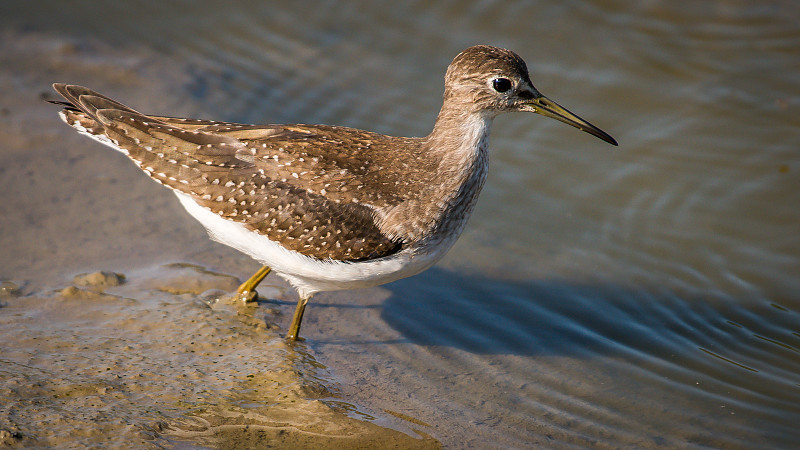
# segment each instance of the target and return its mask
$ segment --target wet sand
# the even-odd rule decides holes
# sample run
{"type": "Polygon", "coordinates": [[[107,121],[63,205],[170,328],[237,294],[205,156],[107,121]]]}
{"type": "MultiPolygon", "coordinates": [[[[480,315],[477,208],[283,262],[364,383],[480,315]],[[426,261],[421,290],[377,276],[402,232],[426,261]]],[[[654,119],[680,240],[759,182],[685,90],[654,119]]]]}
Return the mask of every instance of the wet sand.
{"type": "MultiPolygon", "coordinates": [[[[315,361],[302,343],[289,346],[277,331],[281,307],[268,301],[245,306],[224,296],[238,284],[238,279],[186,264],[173,264],[124,275],[106,272],[77,275],[67,287],[26,295],[10,291],[3,297],[3,313],[0,317],[0,337],[4,341],[2,390],[4,401],[0,411],[6,443],[24,446],[168,446],[183,443],[223,448],[344,446],[348,447],[433,448],[437,443],[423,434],[416,438],[349,417],[336,392],[330,391],[327,370],[315,361]]],[[[283,296],[280,288],[264,286],[263,295],[283,296]]]]}
{"type": "Polygon", "coordinates": [[[113,48],[96,43],[8,29],[1,31],[0,84],[13,88],[0,90],[0,187],[3,197],[0,201],[0,343],[0,441],[3,445],[59,447],[162,447],[194,445],[224,448],[262,447],[437,448],[439,443],[426,435],[425,425],[408,416],[406,433],[373,424],[357,407],[341,399],[330,373],[303,343],[288,345],[279,330],[293,306],[295,295],[278,278],[270,277],[260,289],[262,301],[245,306],[225,298],[241,281],[234,276],[254,272],[258,264],[208,240],[202,228],[185,215],[173,196],[141,175],[125,158],[91,143],[62,124],[55,114],[58,108],[42,99],[55,99],[48,87],[54,81],[80,82],[100,90],[113,86],[116,92],[177,114],[194,112],[167,94],[186,79],[187,68],[171,65],[169,60],[136,48],[113,48]]]}

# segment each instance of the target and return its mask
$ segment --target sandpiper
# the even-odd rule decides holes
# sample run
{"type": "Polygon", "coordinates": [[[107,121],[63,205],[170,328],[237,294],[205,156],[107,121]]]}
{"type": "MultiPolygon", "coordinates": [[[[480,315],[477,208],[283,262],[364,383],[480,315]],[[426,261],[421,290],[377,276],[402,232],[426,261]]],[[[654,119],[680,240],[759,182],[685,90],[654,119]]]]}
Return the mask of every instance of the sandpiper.
{"type": "Polygon", "coordinates": [[[513,51],[479,44],[457,55],[446,71],[443,105],[430,135],[419,138],[393,137],[345,127],[320,125],[250,125],[203,120],[145,115],[85,87],[56,83],[52,87],[67,100],[59,116],[78,131],[125,154],[154,180],[172,189],[185,209],[206,228],[211,238],[247,254],[265,266],[239,287],[238,294],[245,299],[255,297],[255,288],[271,270],[286,279],[298,292],[299,300],[286,338],[297,340],[306,303],[316,292],[376,286],[420,273],[442,258],[464,229],[487,175],[490,125],[500,112],[531,111],[569,124],[616,146],[616,141],[608,134],[543,96],[531,83],[525,62],[513,51]]]}

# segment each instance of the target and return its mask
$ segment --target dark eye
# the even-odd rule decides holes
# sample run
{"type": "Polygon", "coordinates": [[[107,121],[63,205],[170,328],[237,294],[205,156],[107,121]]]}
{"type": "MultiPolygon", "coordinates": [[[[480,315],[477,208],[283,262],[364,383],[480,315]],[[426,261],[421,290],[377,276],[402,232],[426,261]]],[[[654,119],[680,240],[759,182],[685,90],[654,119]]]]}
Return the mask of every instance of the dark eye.
{"type": "Polygon", "coordinates": [[[511,89],[512,85],[511,81],[506,78],[498,78],[493,80],[492,84],[494,89],[498,92],[502,93],[506,92],[511,89]]]}

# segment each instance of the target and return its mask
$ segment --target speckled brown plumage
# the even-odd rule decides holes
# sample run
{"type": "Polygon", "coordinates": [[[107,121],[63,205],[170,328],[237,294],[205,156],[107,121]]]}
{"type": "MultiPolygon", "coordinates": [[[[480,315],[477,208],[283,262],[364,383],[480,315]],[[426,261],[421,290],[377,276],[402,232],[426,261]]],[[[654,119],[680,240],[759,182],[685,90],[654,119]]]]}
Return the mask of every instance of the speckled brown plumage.
{"type": "Polygon", "coordinates": [[[321,259],[358,260],[380,257],[398,250],[403,242],[402,237],[389,237],[376,226],[375,208],[395,205],[414,196],[420,184],[430,182],[430,176],[408,177],[409,165],[417,162],[426,163],[419,140],[396,138],[344,127],[291,125],[258,126],[174,118],[146,116],[85,88],[57,85],[56,89],[72,104],[65,112],[68,123],[80,126],[95,134],[104,134],[117,143],[153,179],[171,188],[193,196],[197,202],[223,217],[246,224],[248,228],[262,234],[292,250],[321,259]],[[394,157],[399,145],[406,149],[407,158],[400,160],[394,157]]]}

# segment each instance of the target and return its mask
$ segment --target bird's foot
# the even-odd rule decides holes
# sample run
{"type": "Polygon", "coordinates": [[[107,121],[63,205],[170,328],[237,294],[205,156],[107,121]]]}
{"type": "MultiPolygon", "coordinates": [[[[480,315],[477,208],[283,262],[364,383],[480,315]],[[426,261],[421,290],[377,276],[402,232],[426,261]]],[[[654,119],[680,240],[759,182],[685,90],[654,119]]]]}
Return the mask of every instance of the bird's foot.
{"type": "Polygon", "coordinates": [[[257,292],[254,290],[246,290],[244,291],[237,291],[236,298],[243,303],[248,303],[257,301],[259,297],[257,292]]]}

